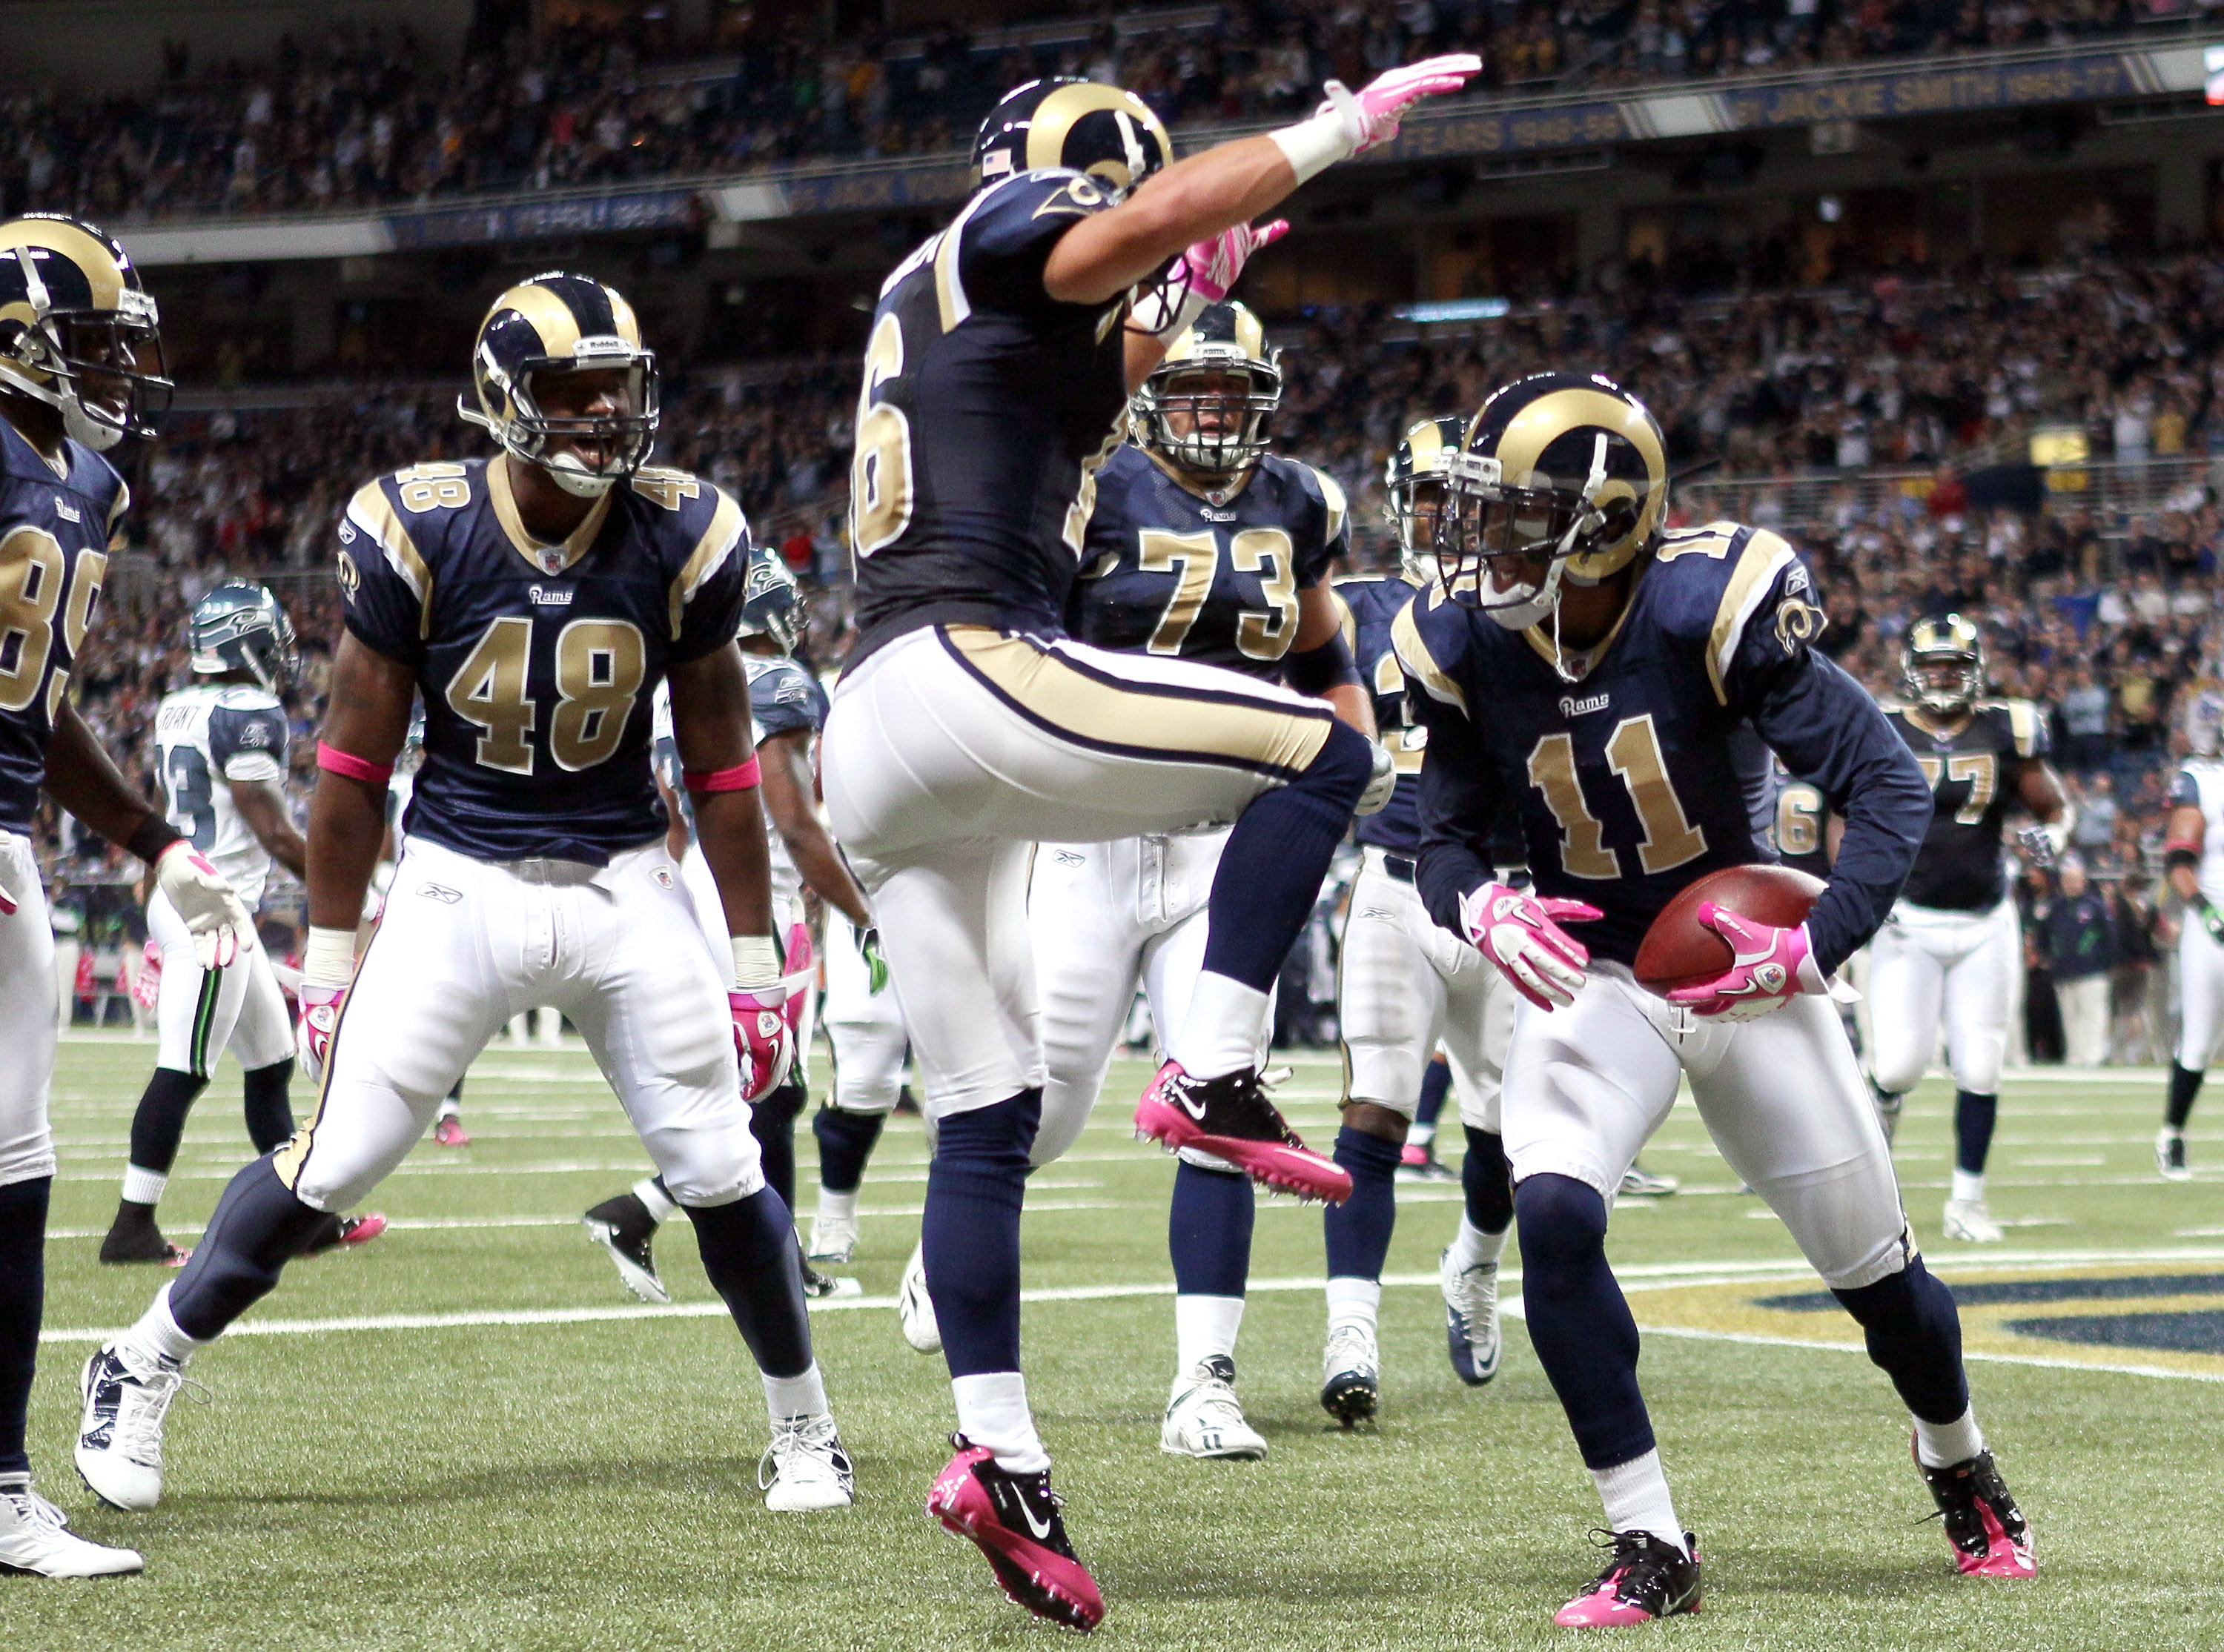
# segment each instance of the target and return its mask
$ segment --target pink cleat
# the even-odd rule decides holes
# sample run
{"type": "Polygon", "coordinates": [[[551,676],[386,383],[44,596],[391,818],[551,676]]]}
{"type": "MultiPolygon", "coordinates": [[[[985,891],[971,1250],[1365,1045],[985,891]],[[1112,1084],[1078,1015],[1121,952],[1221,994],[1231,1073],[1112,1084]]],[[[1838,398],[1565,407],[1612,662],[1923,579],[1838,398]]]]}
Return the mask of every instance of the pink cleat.
{"type": "Polygon", "coordinates": [[[1340,1203],[1350,1196],[1354,1185],[1349,1173],[1329,1158],[1306,1147],[1267,1098],[1257,1070],[1247,1069],[1206,1081],[1192,1078],[1171,1059],[1161,1067],[1139,1103],[1134,1122],[1139,1138],[1159,1141],[1170,1151],[1194,1150],[1227,1161],[1258,1182],[1309,1199],[1340,1203]]]}
{"type": "Polygon", "coordinates": [[[1611,1538],[1612,1559],[1595,1583],[1562,1608],[1554,1617],[1556,1625],[1570,1627],[1614,1627],[1640,1624],[1673,1615],[1698,1612],[1701,1605],[1700,1566],[1696,1535],[1684,1533],[1689,1554],[1648,1531],[1596,1535],[1611,1538]]]}
{"type": "Polygon", "coordinates": [[[1050,1490],[1048,1471],[1018,1475],[998,1467],[990,1451],[953,1435],[957,1453],[936,1478],[925,1507],[951,1535],[968,1538],[980,1548],[1008,1598],[1037,1616],[1084,1633],[1096,1627],[1105,1613],[1102,1596],[1093,1579],[1075,1554],[1063,1526],[1060,1499],[1050,1490]]]}
{"type": "Polygon", "coordinates": [[[463,1126],[459,1117],[452,1114],[440,1118],[432,1135],[436,1145],[445,1148],[458,1148],[470,1145],[471,1139],[463,1126]]]}
{"type": "Polygon", "coordinates": [[[382,1213],[370,1213],[357,1216],[327,1216],[318,1226],[300,1254],[310,1257],[338,1249],[361,1246],[381,1236],[388,1226],[388,1218],[382,1213]]]}
{"type": "Polygon", "coordinates": [[[2030,1525],[2010,1494],[1988,1450],[1963,1462],[1939,1469],[1917,1463],[1937,1504],[1959,1570],[1963,1575],[2014,1579],[2035,1578],[2037,1569],[2030,1525]]]}

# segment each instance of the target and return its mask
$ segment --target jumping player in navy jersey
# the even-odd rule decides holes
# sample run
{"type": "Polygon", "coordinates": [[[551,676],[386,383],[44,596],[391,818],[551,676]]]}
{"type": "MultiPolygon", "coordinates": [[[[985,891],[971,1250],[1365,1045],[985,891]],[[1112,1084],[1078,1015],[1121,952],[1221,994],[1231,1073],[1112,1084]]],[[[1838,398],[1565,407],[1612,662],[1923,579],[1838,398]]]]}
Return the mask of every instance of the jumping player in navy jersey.
{"type": "Polygon", "coordinates": [[[25,1426],[44,1302],[43,1249],[55,1157],[47,1112],[58,1030],[52,932],[31,832],[42,793],[98,834],[148,863],[155,891],[179,917],[197,965],[212,972],[233,963],[251,943],[251,923],[227,880],[120,774],[66,696],[71,675],[95,620],[111,540],[128,506],[130,491],[104,456],[127,434],[148,438],[170,386],[161,375],[158,309],[122,246],[94,226],[59,215],[33,214],[0,223],[0,1568],[60,1579],[139,1572],[137,1553],[91,1543],[68,1531],[65,1514],[33,1487],[25,1426]]]}
{"type": "Polygon", "coordinates": [[[642,468],[657,429],[656,365],[622,297],[591,278],[558,273],[535,277],[499,295],[478,331],[472,418],[502,445],[494,460],[420,465],[364,484],[338,524],[338,573],[344,609],[308,834],[309,936],[303,961],[299,1054],[321,1092],[310,1123],[231,1180],[192,1259],[137,1323],[88,1360],[77,1465],[103,1499],[127,1510],[152,1508],[161,1491],[161,1422],[187,1360],[267,1292],[325,1213],[354,1203],[401,1163],[468,1063],[518,1009],[552,1005],[578,1025],[697,1233],[704,1266],[761,1367],[772,1425],[770,1508],[830,1508],[852,1500],[851,1477],[813,1359],[789,1211],[765,1183],[744,1101],[776,1087],[790,1064],[792,1024],[775,943],[743,668],[733,640],[742,610],[749,533],[734,501],[691,475],[642,468]],[[665,843],[667,818],[650,772],[650,700],[660,680],[670,682],[678,748],[731,942],[722,957],[707,944],[665,843]],[[426,754],[403,824],[408,842],[375,933],[357,961],[356,924],[382,841],[389,775],[422,692],[426,754]]]}
{"type": "Polygon", "coordinates": [[[1490,958],[1520,994],[1507,1061],[1502,1122],[1521,1234],[1528,1331],[1604,1502],[1615,1546],[1607,1569],[1557,1615],[1564,1625],[1627,1624],[1697,1609],[1701,1592],[1696,1542],[1677,1520],[1637,1379],[1638,1332],[1604,1253],[1609,1195],[1688,1077],[1703,1118],[1729,1164],[1765,1198],[1848,1312],[1914,1417],[1915,1453],[1962,1572],[2009,1578],[2033,1574],[2030,1532],[1986,1449],[1970,1404],[1952,1295],[1927,1272],[1907,1231],[1886,1146],[1825,986],[1828,974],[1882,921],[1912,864],[1932,804],[1914,759],[1862,689],[1810,646],[1823,623],[1806,568],[1774,534],[1730,522],[1663,533],[1667,482],[1660,431],[1643,406],[1605,379],[1545,373],[1507,385],[1485,402],[1450,465],[1437,583],[1394,625],[1411,705],[1430,731],[1420,781],[1419,889],[1432,917],[1490,958]],[[1734,963],[1716,980],[1657,997],[1630,970],[1646,930],[1675,894],[1709,871],[1771,859],[1754,808],[1770,747],[1846,822],[1827,890],[1798,929],[1772,930],[1706,902],[1697,916],[1730,943],[1734,963]],[[1509,801],[1521,818],[1535,894],[1498,880],[1488,833],[1509,801]]]}
{"type": "Polygon", "coordinates": [[[1481,60],[1461,55],[1388,73],[1355,95],[1337,85],[1311,119],[1171,164],[1171,140],[1147,104],[1116,88],[1077,81],[1028,83],[991,110],[975,146],[977,190],[950,225],[902,261],[883,286],[867,348],[850,497],[860,640],[836,690],[824,745],[830,817],[874,905],[938,1139],[923,1220],[926,1264],[964,1441],[930,1494],[932,1512],[982,1548],[1007,1593],[1031,1610],[1085,1630],[1102,1618],[1102,1597],[1066,1539],[1019,1370],[1019,1218],[1046,1075],[1023,900],[1033,842],[1095,842],[1231,822],[1197,986],[1181,1036],[1138,1110],[1139,1128],[1175,1147],[1196,1145],[1305,1193],[1341,1195],[1343,1172],[1292,1138],[1259,1084],[1257,1054],[1274,974],[1314,902],[1330,857],[1374,773],[1375,747],[1316,699],[1193,661],[1111,653],[1059,635],[1104,464],[1121,445],[1128,397],[1207,305],[1225,299],[1251,251],[1283,231],[1251,222],[1329,165],[1389,137],[1413,102],[1464,85],[1481,60]]]}

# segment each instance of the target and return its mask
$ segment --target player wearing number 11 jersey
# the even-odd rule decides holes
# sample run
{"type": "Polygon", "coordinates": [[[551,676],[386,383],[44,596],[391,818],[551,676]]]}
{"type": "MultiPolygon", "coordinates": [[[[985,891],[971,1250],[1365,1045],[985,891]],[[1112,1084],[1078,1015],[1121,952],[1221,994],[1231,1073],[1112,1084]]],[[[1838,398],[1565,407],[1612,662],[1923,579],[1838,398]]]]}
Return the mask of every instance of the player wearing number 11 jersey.
{"type": "Polygon", "coordinates": [[[655,364],[622,298],[590,278],[552,273],[502,293],[479,330],[475,410],[506,451],[490,461],[420,465],[362,487],[338,526],[338,573],[344,608],[308,835],[309,938],[303,961],[300,1057],[322,1086],[313,1120],[231,1182],[193,1258],[137,1323],[87,1363],[78,1465],[94,1491],[121,1508],[151,1508],[161,1491],[161,1419],[187,1360],[267,1292],[324,1214],[357,1201],[402,1160],[471,1061],[517,1011],[549,1005],[578,1025],[677,1201],[694,1220],[704,1266],[761,1366],[772,1425],[770,1507],[823,1509],[851,1500],[850,1476],[812,1352],[790,1212],[764,1179],[744,1100],[775,1087],[789,1064],[787,995],[777,963],[743,665],[733,642],[744,602],[749,533],[734,501],[686,474],[641,469],[656,432],[655,364]],[[732,948],[713,954],[665,843],[668,819],[651,774],[652,699],[668,680],[677,745],[732,948]],[[402,826],[407,845],[360,963],[353,957],[356,922],[384,835],[388,779],[421,693],[425,757],[402,826]]]}
{"type": "Polygon", "coordinates": [[[1915,1418],[1916,1451],[1963,1572],[2030,1575],[2029,1533],[1992,1463],[1970,1408],[1952,1296],[1926,1271],[1906,1231],[1887,1151],[1824,980],[1882,919],[1915,857],[1931,803],[1915,761],[1860,685],[1808,646],[1822,627],[1806,568],[1780,538],[1731,522],[1664,533],[1667,483],[1660,432],[1645,407],[1606,380],[1547,373],[1509,384],[1487,400],[1445,470],[1449,498],[1437,530],[1439,580],[1403,611],[1393,629],[1413,714],[1427,726],[1417,885],[1435,922],[1472,942],[1520,993],[1505,1066],[1501,1127],[1516,1189],[1529,1334],[1600,1491],[1615,1538],[1609,1566],[1558,1615],[1566,1625],[1627,1624],[1697,1608],[1696,1544],[1677,1521],[1637,1380],[1638,1331],[1605,1257],[1609,1199],[1688,1076],[1700,1113],[1729,1164],[1766,1200],[1865,1336],[1915,1418]],[[1774,858],[1763,836],[1768,747],[1819,789],[1848,823],[1827,889],[1798,928],[1772,930],[1703,903],[1697,915],[1731,943],[1725,973],[1664,998],[1638,984],[1631,968],[1645,933],[1672,898],[1709,871],[1774,858]],[[1536,893],[1497,881],[1489,839],[1504,804],[1520,815],[1536,893]]]}

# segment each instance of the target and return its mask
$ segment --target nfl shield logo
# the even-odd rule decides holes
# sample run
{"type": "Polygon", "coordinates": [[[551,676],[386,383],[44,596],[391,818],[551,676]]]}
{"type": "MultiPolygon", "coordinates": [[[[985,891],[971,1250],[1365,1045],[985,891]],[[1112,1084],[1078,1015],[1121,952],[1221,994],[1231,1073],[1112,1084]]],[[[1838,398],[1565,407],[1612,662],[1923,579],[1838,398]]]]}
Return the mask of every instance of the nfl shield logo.
{"type": "Polygon", "coordinates": [[[655,870],[653,875],[655,882],[661,887],[668,890],[674,886],[673,876],[667,869],[660,867],[655,870]]]}

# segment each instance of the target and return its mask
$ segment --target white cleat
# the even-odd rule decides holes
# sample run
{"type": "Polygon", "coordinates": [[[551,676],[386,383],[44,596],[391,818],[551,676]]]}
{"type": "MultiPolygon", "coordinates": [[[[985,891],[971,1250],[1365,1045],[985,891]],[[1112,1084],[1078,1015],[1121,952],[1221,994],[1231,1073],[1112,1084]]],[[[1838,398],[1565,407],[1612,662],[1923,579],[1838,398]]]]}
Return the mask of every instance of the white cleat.
{"type": "Polygon", "coordinates": [[[0,1481],[0,1570],[59,1579],[79,1579],[137,1573],[144,1570],[144,1560],[136,1550],[101,1546],[68,1532],[66,1514],[32,1488],[27,1475],[0,1481]]]}
{"type": "Polygon", "coordinates": [[[1380,1360],[1375,1337],[1370,1329],[1356,1325],[1347,1325],[1330,1330],[1324,1348],[1320,1403],[1346,1430],[1376,1417],[1380,1403],[1380,1360]]]}
{"type": "Polygon", "coordinates": [[[814,1263],[846,1264],[850,1261],[859,1238],[859,1226],[856,1218],[831,1216],[822,1212],[814,1214],[806,1254],[807,1259],[814,1263]]]}
{"type": "Polygon", "coordinates": [[[1984,1201],[1949,1200],[1944,1207],[1943,1230],[1945,1238],[1963,1242],[1986,1244],[2001,1242],[2006,1236],[2003,1228],[1991,1215],[1984,1201]]]}
{"type": "Polygon", "coordinates": [[[781,1512],[819,1510],[851,1505],[855,1499],[853,1466],[842,1445],[833,1416],[825,1412],[775,1420],[772,1440],[760,1461],[758,1480],[768,1510],[781,1512]]]}
{"type": "Polygon", "coordinates": [[[897,1302],[900,1327],[907,1343],[919,1352],[928,1354],[941,1352],[942,1343],[933,1304],[928,1291],[924,1264],[922,1242],[911,1255],[900,1282],[897,1302]]]}
{"type": "Polygon", "coordinates": [[[1204,1459],[1257,1460],[1267,1454],[1267,1441],[1248,1423],[1234,1389],[1235,1366],[1231,1357],[1217,1354],[1207,1357],[1176,1382],[1162,1426],[1160,1447],[1164,1453],[1204,1459]]]}
{"type": "Polygon", "coordinates": [[[112,1341],[89,1358],[81,1377],[82,1410],[80,1433],[74,1452],[74,1463],[88,1487],[104,1502],[122,1510],[144,1512],[159,1503],[162,1482],[162,1432],[165,1416],[184,1379],[181,1366],[164,1358],[146,1358],[112,1341]]]}
{"type": "Polygon", "coordinates": [[[1449,1356],[1456,1377],[1468,1386],[1482,1386],[1492,1381],[1498,1373],[1502,1347],[1498,1306],[1498,1264],[1494,1261],[1463,1271],[1454,1268],[1450,1246],[1440,1256],[1439,1283],[1445,1309],[1449,1356]]]}

